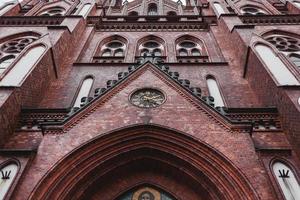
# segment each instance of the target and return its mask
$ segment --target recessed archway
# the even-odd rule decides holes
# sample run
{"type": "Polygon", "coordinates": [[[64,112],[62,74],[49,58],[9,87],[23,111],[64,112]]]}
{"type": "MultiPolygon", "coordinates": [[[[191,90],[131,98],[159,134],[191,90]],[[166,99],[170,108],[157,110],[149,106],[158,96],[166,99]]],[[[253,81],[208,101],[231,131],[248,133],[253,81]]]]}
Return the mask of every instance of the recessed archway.
{"type": "Polygon", "coordinates": [[[177,200],[191,199],[258,199],[257,195],[241,172],[228,160],[222,155],[211,147],[183,133],[163,127],[152,125],[137,125],[114,131],[98,137],[77,148],[58,163],[48,172],[35,189],[30,198],[31,199],[97,199],[100,195],[102,200],[110,200],[115,199],[125,192],[135,187],[142,185],[150,185],[160,188],[174,196],[177,200]],[[185,198],[189,195],[193,195],[188,198],[185,198]]]}

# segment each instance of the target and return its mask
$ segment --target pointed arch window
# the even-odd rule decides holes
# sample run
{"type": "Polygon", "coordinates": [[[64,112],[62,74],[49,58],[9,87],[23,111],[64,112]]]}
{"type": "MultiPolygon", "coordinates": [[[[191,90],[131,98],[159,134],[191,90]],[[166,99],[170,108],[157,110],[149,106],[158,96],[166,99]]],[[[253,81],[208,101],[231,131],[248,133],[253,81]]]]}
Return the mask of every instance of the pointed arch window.
{"type": "Polygon", "coordinates": [[[15,163],[10,163],[4,166],[5,167],[0,168],[0,200],[4,199],[12,184],[18,172],[19,168],[19,166],[15,163]]]}
{"type": "Polygon", "coordinates": [[[179,56],[201,56],[201,46],[200,44],[195,42],[191,40],[184,40],[180,42],[176,45],[177,53],[178,51],[179,56]]]}
{"type": "Polygon", "coordinates": [[[93,77],[89,76],[85,78],[82,83],[78,93],[74,104],[73,107],[80,107],[80,106],[82,102],[82,98],[87,97],[88,97],[94,81],[93,77]]]}
{"type": "Polygon", "coordinates": [[[220,15],[225,13],[225,11],[221,5],[220,3],[216,2],[213,3],[213,4],[215,8],[217,13],[216,12],[217,16],[221,16],[220,15]]]}
{"type": "Polygon", "coordinates": [[[265,45],[261,44],[257,44],[256,46],[255,44],[255,49],[258,53],[260,58],[261,58],[268,69],[276,80],[280,85],[299,85],[299,83],[295,76],[294,76],[282,61],[274,52],[271,48],[265,45]]]}
{"type": "Polygon", "coordinates": [[[80,10],[78,14],[79,15],[80,15],[84,17],[86,17],[87,16],[89,11],[91,10],[89,9],[93,6],[91,5],[93,4],[88,3],[84,4],[82,8],[80,10]]]}
{"type": "Polygon", "coordinates": [[[152,3],[148,5],[148,15],[157,15],[158,13],[157,5],[153,3],[152,3]]]}
{"type": "Polygon", "coordinates": [[[163,56],[164,47],[160,42],[153,40],[149,40],[147,41],[146,41],[139,46],[140,54],[140,56],[144,56],[145,54],[149,55],[147,54],[153,54],[155,56],[163,56]]]}
{"type": "Polygon", "coordinates": [[[271,35],[264,38],[275,47],[289,59],[295,66],[300,67],[300,39],[296,37],[292,37],[287,35],[271,35]]]}
{"type": "Polygon", "coordinates": [[[111,57],[109,56],[119,57],[123,57],[124,55],[125,48],[125,44],[122,42],[118,40],[114,40],[114,41],[109,42],[103,45],[102,48],[102,53],[101,55],[105,57],[111,57]]]}
{"type": "Polygon", "coordinates": [[[13,7],[14,7],[16,2],[12,0],[11,1],[5,2],[1,3],[3,2],[0,2],[0,16],[4,14],[8,11],[13,7]]]}
{"type": "MultiPolygon", "coordinates": [[[[39,38],[36,36],[31,35],[31,36],[16,37],[16,38],[6,41],[0,44],[0,85],[4,85],[4,80],[8,79],[11,76],[13,76],[11,71],[15,71],[17,70],[12,68],[18,68],[19,65],[20,67],[20,62],[24,61],[24,56],[26,59],[26,54],[27,56],[28,52],[24,55],[22,57],[15,65],[17,67],[13,67],[12,64],[14,63],[15,59],[21,55],[22,55],[23,50],[33,43],[35,41],[39,38]]],[[[16,78],[16,81],[9,83],[13,86],[14,86],[18,85],[18,81],[20,82],[20,80],[17,80],[17,78],[21,78],[19,76],[15,74],[16,78]]],[[[26,73],[26,68],[27,70],[28,66],[24,66],[23,69],[24,73],[26,73]]]]}
{"type": "Polygon", "coordinates": [[[300,9],[300,2],[298,1],[293,1],[293,4],[300,9]]]}
{"type": "Polygon", "coordinates": [[[300,199],[300,187],[295,175],[292,169],[288,166],[282,162],[277,161],[277,162],[274,163],[272,167],[274,175],[277,181],[286,200],[293,200],[300,199]]]}
{"type": "Polygon", "coordinates": [[[210,76],[208,76],[207,79],[207,84],[210,96],[212,96],[214,99],[214,103],[216,107],[224,107],[225,104],[224,103],[219,87],[217,82],[214,77],[210,76]]]}
{"type": "Polygon", "coordinates": [[[32,70],[36,63],[46,51],[46,47],[42,45],[38,45],[29,49],[18,61],[9,71],[0,82],[0,86],[19,86],[31,70],[32,70]]]}

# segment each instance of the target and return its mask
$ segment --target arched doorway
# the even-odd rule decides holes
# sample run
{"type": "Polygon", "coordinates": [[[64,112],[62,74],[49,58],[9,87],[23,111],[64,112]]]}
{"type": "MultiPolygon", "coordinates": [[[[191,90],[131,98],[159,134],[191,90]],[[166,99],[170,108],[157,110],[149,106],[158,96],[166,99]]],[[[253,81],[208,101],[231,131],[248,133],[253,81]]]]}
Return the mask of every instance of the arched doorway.
{"type": "MultiPolygon", "coordinates": [[[[35,189],[30,198],[31,199],[64,199],[119,200],[124,195],[131,192],[133,196],[139,190],[145,188],[149,188],[167,195],[171,200],[232,199],[258,199],[257,195],[241,172],[229,161],[222,155],[211,147],[183,133],[163,127],[152,125],[137,125],[114,131],[98,137],[77,148],[53,167],[44,177],[35,189]]],[[[132,198],[127,200],[136,200],[132,198]]]]}

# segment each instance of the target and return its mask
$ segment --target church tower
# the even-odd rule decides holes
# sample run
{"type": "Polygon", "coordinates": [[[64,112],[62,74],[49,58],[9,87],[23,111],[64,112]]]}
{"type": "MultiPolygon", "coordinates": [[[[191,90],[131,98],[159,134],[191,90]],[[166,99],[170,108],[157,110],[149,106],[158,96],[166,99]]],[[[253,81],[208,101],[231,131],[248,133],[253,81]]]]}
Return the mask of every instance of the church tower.
{"type": "Polygon", "coordinates": [[[86,0],[0,0],[0,200],[233,200],[300,200],[300,0],[86,0]]]}

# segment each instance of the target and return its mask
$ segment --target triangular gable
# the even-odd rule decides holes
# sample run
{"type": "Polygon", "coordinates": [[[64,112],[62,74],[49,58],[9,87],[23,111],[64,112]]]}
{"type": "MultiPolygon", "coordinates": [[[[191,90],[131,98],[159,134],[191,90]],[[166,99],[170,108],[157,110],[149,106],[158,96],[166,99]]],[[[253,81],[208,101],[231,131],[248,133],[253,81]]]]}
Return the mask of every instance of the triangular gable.
{"type": "Polygon", "coordinates": [[[241,124],[235,126],[225,115],[223,108],[217,108],[213,107],[213,103],[210,97],[201,96],[201,92],[200,88],[191,87],[188,80],[179,78],[179,73],[170,71],[168,67],[163,64],[156,58],[148,57],[144,57],[141,65],[130,66],[127,72],[120,72],[118,75],[118,80],[107,80],[107,88],[100,88],[96,89],[94,98],[85,98],[86,101],[83,104],[81,108],[73,108],[66,119],[61,123],[48,123],[43,125],[49,126],[47,125],[58,127],[56,126],[60,126],[64,130],[71,128],[81,120],[87,117],[92,113],[100,106],[115,94],[120,91],[129,84],[140,76],[147,71],[149,71],[152,73],[166,84],[172,87],[177,90],[177,92],[186,97],[187,100],[200,110],[204,111],[205,114],[208,115],[218,123],[227,128],[227,129],[231,129],[235,127],[241,127],[241,124]],[[153,62],[158,64],[156,66],[153,62]]]}

